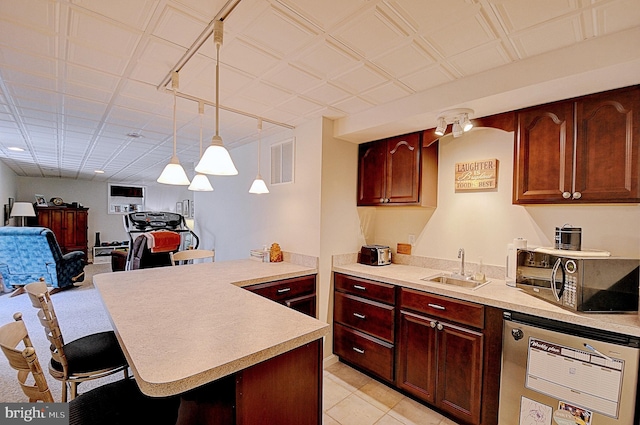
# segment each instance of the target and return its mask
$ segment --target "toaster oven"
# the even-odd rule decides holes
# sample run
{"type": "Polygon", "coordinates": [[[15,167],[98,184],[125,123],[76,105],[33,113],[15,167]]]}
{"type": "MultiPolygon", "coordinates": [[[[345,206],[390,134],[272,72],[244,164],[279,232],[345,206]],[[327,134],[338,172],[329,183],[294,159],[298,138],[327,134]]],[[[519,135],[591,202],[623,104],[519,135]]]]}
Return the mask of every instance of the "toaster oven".
{"type": "Polygon", "coordinates": [[[391,264],[391,251],[388,246],[378,245],[366,245],[362,246],[359,257],[359,263],[367,265],[378,266],[391,264]]]}

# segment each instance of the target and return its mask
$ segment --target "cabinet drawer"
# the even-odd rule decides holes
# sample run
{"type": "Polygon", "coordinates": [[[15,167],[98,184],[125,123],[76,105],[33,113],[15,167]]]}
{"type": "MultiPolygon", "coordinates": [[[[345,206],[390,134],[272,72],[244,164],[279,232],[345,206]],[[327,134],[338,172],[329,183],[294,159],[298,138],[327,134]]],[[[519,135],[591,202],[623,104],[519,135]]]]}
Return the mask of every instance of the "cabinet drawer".
{"type": "Polygon", "coordinates": [[[307,276],[260,284],[252,285],[244,288],[274,301],[281,302],[287,299],[294,298],[315,293],[315,286],[316,282],[315,275],[307,276]]]}
{"type": "Polygon", "coordinates": [[[334,353],[344,360],[369,371],[386,380],[393,381],[394,349],[392,345],[363,333],[346,327],[335,322],[334,327],[334,353]]]}
{"type": "Polygon", "coordinates": [[[346,294],[339,292],[335,292],[334,307],[334,320],[341,323],[357,329],[392,343],[394,342],[394,318],[395,308],[391,306],[371,301],[352,295],[346,294]]]}
{"type": "Polygon", "coordinates": [[[448,320],[482,329],[484,326],[484,306],[477,304],[431,294],[402,287],[400,297],[400,305],[402,309],[407,309],[428,314],[428,315],[448,320]]]}
{"type": "Polygon", "coordinates": [[[334,278],[335,288],[338,290],[388,304],[395,304],[395,286],[393,285],[358,278],[336,273],[334,278]]]}

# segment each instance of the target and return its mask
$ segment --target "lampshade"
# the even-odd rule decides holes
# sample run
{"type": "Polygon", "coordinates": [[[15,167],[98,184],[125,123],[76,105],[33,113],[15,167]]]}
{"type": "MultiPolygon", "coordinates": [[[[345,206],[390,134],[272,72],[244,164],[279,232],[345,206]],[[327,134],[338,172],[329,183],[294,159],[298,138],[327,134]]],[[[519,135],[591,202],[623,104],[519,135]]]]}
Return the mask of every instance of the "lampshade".
{"type": "Polygon", "coordinates": [[[36,216],[34,208],[32,204],[28,202],[14,202],[12,210],[11,208],[10,217],[34,217],[36,216]]]}
{"type": "Polygon", "coordinates": [[[258,130],[259,134],[258,143],[258,170],[256,178],[249,189],[249,193],[256,194],[261,194],[270,193],[265,183],[260,174],[260,166],[261,144],[262,120],[258,118],[258,130]]]}
{"type": "Polygon", "coordinates": [[[216,105],[215,109],[216,117],[216,123],[215,134],[212,138],[211,144],[206,150],[204,154],[195,168],[195,172],[214,175],[237,175],[238,172],[227,150],[223,145],[222,139],[219,135],[219,96],[220,92],[219,87],[219,53],[223,38],[223,21],[215,21],[213,35],[216,48],[216,105]]]}
{"type": "Polygon", "coordinates": [[[196,191],[212,191],[214,190],[208,178],[204,174],[196,174],[188,188],[189,190],[196,191]]]}
{"type": "Polygon", "coordinates": [[[176,112],[176,93],[178,85],[178,73],[174,72],[172,75],[173,103],[173,154],[169,163],[165,168],[157,180],[158,183],[173,185],[189,185],[190,183],[185,171],[181,165],[177,156],[177,135],[176,112]]]}
{"type": "MultiPolygon", "coordinates": [[[[194,191],[212,191],[214,190],[209,180],[204,174],[198,173],[193,179],[188,189],[194,191]]],[[[204,104],[201,100],[198,105],[200,122],[199,150],[200,157],[202,157],[202,118],[204,114],[204,104]]]]}
{"type": "Polygon", "coordinates": [[[156,181],[159,183],[174,185],[189,185],[190,182],[182,166],[181,166],[177,156],[173,155],[169,163],[165,167],[163,171],[156,181]]]}

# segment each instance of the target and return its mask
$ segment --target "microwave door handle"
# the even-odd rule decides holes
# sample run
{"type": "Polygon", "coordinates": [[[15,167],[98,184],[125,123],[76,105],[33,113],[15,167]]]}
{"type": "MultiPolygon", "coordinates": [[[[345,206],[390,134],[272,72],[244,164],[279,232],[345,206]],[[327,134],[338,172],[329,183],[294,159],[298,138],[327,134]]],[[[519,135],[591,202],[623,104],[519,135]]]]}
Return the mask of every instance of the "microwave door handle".
{"type": "MultiPolygon", "coordinates": [[[[553,267],[551,275],[551,286],[553,294],[556,300],[556,301],[560,302],[560,297],[559,299],[558,291],[556,285],[556,276],[558,269],[561,265],[561,260],[562,259],[558,258],[553,267]]],[[[564,283],[563,286],[564,288],[564,283]]]]}

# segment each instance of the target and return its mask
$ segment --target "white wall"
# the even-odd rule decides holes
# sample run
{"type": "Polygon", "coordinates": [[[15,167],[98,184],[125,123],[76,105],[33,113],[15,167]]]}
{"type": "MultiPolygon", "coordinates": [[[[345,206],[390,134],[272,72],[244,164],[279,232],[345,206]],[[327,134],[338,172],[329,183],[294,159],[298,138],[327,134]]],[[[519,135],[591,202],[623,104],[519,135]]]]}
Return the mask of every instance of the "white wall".
{"type": "MultiPolygon", "coordinates": [[[[0,205],[2,208],[0,212],[0,226],[4,226],[4,205],[8,203],[8,198],[14,198],[15,201],[23,201],[20,199],[16,199],[17,191],[17,183],[16,179],[17,177],[13,171],[6,165],[2,162],[0,162],[0,205]]],[[[12,225],[15,219],[10,219],[10,225],[12,225]]]]}
{"type": "Polygon", "coordinates": [[[216,260],[222,261],[249,257],[249,251],[277,242],[284,251],[319,257],[320,214],[321,138],[321,118],[295,129],[295,182],[291,184],[270,185],[270,144],[278,141],[262,141],[261,173],[270,190],[269,194],[256,195],[247,193],[257,173],[257,141],[234,149],[230,153],[239,172],[238,176],[210,177],[214,192],[195,192],[195,219],[196,233],[200,236],[202,248],[216,248],[216,260]]]}
{"type": "Polygon", "coordinates": [[[607,250],[618,256],[640,257],[640,205],[558,205],[520,206],[512,205],[513,143],[513,133],[494,129],[475,129],[456,140],[450,135],[442,138],[439,143],[438,206],[432,213],[426,209],[409,209],[375,208],[374,228],[376,240],[367,242],[383,243],[395,247],[398,242],[407,242],[407,231],[415,231],[415,224],[432,214],[424,226],[418,230],[416,244],[413,248],[414,255],[454,260],[460,247],[465,249],[468,261],[475,263],[481,255],[485,264],[504,266],[507,243],[512,242],[515,237],[522,237],[528,240],[529,246],[553,246],[555,227],[569,223],[582,229],[582,248],[607,250]],[[454,192],[454,166],[456,162],[496,158],[499,162],[497,189],[477,192],[454,192]]]}

